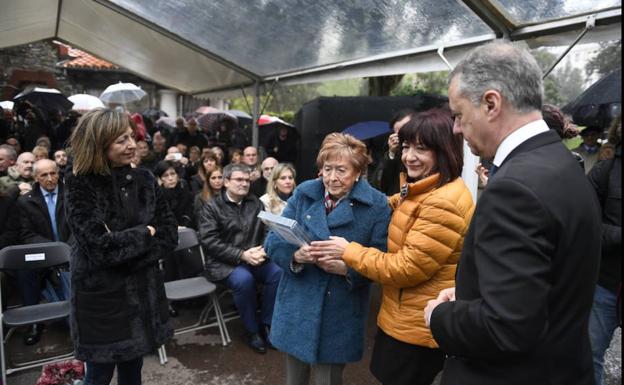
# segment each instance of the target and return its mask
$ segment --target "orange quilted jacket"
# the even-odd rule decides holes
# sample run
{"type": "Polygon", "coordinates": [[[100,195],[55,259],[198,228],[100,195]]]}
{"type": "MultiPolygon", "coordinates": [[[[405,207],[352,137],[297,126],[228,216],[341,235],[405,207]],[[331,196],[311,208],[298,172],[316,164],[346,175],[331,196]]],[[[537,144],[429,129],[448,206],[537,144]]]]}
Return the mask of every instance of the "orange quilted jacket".
{"type": "Polygon", "coordinates": [[[389,204],[394,210],[388,232],[388,252],[384,252],[352,242],[346,248],[343,258],[348,265],[375,282],[379,282],[383,287],[383,299],[378,318],[378,326],[387,334],[398,340],[412,344],[433,348],[438,347],[424,321],[423,312],[428,300],[435,299],[441,290],[454,286],[455,271],[461,252],[464,238],[474,210],[474,206],[471,194],[460,177],[436,189],[440,174],[435,174],[409,185],[409,192],[402,201],[399,194],[389,197],[389,204]]]}

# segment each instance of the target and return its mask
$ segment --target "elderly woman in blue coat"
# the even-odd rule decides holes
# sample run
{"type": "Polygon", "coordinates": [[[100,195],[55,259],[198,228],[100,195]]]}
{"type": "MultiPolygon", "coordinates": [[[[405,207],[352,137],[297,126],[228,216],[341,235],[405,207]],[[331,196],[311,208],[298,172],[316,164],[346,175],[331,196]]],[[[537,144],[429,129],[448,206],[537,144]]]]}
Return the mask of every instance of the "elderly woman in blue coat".
{"type": "MultiPolygon", "coordinates": [[[[342,260],[329,258],[318,258],[311,256],[316,250],[311,246],[298,247],[288,243],[271,231],[264,245],[267,254],[285,270],[278,288],[270,336],[270,341],[275,348],[286,353],[286,385],[308,385],[311,368],[315,371],[316,383],[333,385],[342,384],[342,373],[346,363],[359,361],[362,357],[365,327],[369,305],[370,281],[346,266],[342,260]]],[[[386,196],[373,188],[362,177],[370,161],[365,144],[349,135],[332,133],[325,138],[317,158],[317,164],[321,172],[321,177],[301,184],[290,199],[282,215],[298,221],[312,240],[326,240],[333,236],[339,236],[372,247],[378,247],[385,250],[390,211],[386,196]]]]}

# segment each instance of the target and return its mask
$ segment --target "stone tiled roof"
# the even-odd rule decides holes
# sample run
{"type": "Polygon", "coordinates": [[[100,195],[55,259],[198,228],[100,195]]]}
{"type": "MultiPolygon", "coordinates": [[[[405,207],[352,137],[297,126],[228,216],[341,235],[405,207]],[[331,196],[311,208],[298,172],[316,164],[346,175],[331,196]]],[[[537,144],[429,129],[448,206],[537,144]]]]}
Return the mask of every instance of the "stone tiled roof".
{"type": "Polygon", "coordinates": [[[80,69],[99,70],[117,70],[121,68],[109,62],[99,58],[79,49],[60,43],[56,43],[65,48],[66,48],[69,59],[65,60],[58,64],[62,68],[80,69]]]}

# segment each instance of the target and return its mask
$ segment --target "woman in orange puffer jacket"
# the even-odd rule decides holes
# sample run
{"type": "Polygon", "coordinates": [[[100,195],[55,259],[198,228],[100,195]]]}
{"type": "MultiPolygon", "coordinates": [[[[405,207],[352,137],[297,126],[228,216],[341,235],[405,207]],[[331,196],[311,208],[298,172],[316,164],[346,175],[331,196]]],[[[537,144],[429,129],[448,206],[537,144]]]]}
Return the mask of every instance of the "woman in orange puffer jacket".
{"type": "Polygon", "coordinates": [[[453,135],[453,121],[446,112],[438,109],[417,114],[398,132],[402,148],[402,160],[407,172],[403,174],[401,192],[389,198],[389,204],[394,211],[388,231],[388,253],[337,237],[312,243],[313,253],[321,260],[341,257],[354,270],[383,286],[383,300],[378,317],[378,332],[371,362],[371,370],[374,376],[385,385],[404,385],[430,384],[443,366],[444,357],[424,322],[423,311],[428,301],[436,298],[441,290],[455,286],[454,279],[466,232],[474,210],[471,194],[460,177],[463,164],[462,137],[453,135]]]}

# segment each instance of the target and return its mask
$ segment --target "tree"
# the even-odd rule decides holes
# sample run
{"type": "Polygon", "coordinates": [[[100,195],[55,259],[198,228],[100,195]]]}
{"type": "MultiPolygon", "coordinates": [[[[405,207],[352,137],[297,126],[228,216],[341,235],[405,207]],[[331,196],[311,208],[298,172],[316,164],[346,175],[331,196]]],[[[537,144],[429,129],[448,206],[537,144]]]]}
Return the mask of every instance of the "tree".
{"type": "Polygon", "coordinates": [[[601,76],[605,75],[620,67],[621,67],[621,40],[616,40],[618,41],[604,42],[600,43],[600,52],[586,63],[585,71],[588,77],[589,77],[596,73],[601,76]]]}

